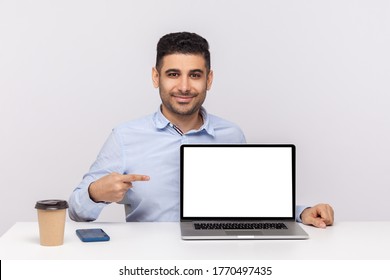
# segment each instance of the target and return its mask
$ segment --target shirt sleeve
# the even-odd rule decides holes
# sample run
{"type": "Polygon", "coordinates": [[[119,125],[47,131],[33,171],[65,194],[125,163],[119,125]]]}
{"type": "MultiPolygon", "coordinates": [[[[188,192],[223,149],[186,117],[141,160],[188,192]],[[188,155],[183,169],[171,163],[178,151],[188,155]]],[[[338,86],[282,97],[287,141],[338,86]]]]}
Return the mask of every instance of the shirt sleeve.
{"type": "Polygon", "coordinates": [[[82,180],[72,193],[69,199],[69,215],[72,220],[83,222],[96,220],[103,209],[108,203],[100,202],[97,203],[92,200],[89,195],[88,189],[91,183],[108,174],[114,172],[123,173],[123,158],[120,138],[117,131],[113,130],[111,134],[103,146],[95,161],[92,165],[88,173],[85,174],[82,180]]]}
{"type": "Polygon", "coordinates": [[[301,216],[302,212],[307,208],[308,208],[307,206],[297,205],[296,208],[296,221],[300,223],[302,223],[301,216]]]}

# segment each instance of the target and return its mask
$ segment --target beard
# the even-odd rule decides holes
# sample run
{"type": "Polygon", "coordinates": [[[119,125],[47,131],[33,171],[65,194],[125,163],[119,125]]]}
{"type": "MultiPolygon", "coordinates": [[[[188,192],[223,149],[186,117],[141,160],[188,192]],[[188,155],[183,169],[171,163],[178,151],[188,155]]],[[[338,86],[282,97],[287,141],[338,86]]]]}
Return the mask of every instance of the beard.
{"type": "Polygon", "coordinates": [[[164,107],[172,113],[177,115],[184,116],[190,116],[198,113],[201,107],[204,102],[206,95],[206,93],[202,94],[187,92],[189,93],[183,93],[179,92],[169,93],[167,98],[160,92],[161,99],[164,107]],[[190,102],[181,102],[174,99],[178,97],[186,98],[190,97],[192,98],[190,102]]]}

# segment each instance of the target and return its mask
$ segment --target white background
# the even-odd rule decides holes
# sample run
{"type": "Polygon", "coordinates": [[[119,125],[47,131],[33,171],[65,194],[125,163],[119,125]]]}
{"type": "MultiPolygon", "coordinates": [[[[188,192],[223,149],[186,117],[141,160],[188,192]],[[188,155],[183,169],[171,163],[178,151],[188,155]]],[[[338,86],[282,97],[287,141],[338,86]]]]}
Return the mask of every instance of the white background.
{"type": "MultiPolygon", "coordinates": [[[[352,0],[308,1],[210,0],[204,1],[164,0],[123,1],[83,0],[54,1],[50,0],[0,0],[0,235],[17,221],[36,221],[35,200],[51,198],[67,198],[92,163],[106,138],[116,124],[154,112],[159,104],[158,91],[152,87],[151,69],[155,61],[155,49],[158,39],[166,33],[178,31],[198,32],[210,42],[215,80],[205,105],[208,111],[237,123],[245,131],[248,142],[273,143],[294,143],[297,147],[297,203],[308,205],[326,201],[334,206],[337,220],[389,220],[390,102],[390,2],[385,0],[356,1],[352,0]]],[[[112,205],[103,211],[100,221],[125,221],[123,206],[112,205]]]]}

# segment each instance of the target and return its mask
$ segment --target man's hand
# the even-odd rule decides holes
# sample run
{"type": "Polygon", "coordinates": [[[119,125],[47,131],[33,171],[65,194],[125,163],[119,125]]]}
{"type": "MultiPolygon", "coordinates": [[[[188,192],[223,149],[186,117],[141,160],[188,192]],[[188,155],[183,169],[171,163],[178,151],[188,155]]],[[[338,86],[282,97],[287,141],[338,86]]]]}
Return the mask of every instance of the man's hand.
{"type": "Polygon", "coordinates": [[[314,206],[307,208],[302,212],[301,217],[302,223],[309,225],[312,225],[316,227],[322,228],[326,228],[326,226],[332,225],[334,221],[334,211],[332,207],[330,205],[326,204],[318,204],[314,206]]]}
{"type": "Polygon", "coordinates": [[[121,201],[128,190],[133,187],[131,182],[140,181],[147,181],[151,178],[149,176],[143,175],[128,174],[124,175],[115,172],[105,176],[90,184],[88,191],[91,199],[96,202],[116,202],[121,201]]]}

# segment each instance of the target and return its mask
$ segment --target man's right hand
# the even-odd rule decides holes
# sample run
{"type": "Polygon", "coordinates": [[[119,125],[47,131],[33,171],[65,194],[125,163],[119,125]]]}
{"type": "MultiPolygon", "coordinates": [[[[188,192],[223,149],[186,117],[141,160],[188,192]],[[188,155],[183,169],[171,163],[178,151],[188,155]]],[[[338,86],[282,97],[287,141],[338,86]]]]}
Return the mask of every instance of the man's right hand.
{"type": "Polygon", "coordinates": [[[132,182],[139,181],[149,181],[150,177],[145,175],[128,174],[124,175],[117,173],[113,172],[105,176],[90,184],[88,191],[91,199],[96,202],[116,202],[121,201],[128,190],[133,187],[132,182]]]}

